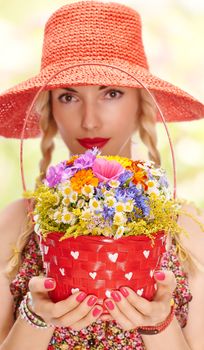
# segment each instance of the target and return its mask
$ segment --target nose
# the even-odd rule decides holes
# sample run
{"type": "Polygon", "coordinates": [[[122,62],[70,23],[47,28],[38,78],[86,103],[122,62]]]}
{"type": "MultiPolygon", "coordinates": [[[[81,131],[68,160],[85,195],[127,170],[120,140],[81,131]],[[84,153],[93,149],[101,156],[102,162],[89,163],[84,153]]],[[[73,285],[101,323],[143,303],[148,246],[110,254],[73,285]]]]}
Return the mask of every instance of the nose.
{"type": "Polygon", "coordinates": [[[97,109],[97,107],[92,103],[85,103],[83,104],[82,119],[81,124],[84,129],[91,131],[91,130],[99,128],[101,123],[100,121],[99,112],[97,109]]]}

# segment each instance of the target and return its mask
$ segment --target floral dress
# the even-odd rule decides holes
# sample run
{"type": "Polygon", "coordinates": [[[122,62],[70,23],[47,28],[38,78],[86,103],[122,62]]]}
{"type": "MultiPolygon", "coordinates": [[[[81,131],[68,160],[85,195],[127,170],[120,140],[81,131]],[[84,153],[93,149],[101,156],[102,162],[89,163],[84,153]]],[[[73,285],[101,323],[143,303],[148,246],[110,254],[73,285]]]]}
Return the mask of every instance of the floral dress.
{"type": "MultiPolygon", "coordinates": [[[[141,335],[134,330],[129,331],[125,331],[120,328],[115,321],[103,321],[99,320],[79,331],[75,331],[68,327],[56,327],[47,349],[48,350],[55,350],[59,349],[64,350],[84,350],[88,349],[93,350],[130,350],[135,349],[140,350],[144,350],[145,348],[141,335]]],[[[10,285],[10,290],[14,297],[14,314],[15,320],[18,316],[18,308],[22,299],[28,290],[28,284],[31,277],[39,275],[45,275],[45,269],[44,269],[37,235],[32,233],[29,240],[22,253],[22,262],[18,273],[10,285]]],[[[190,291],[186,274],[183,270],[175,253],[175,247],[173,244],[169,251],[163,255],[161,267],[164,269],[171,269],[175,275],[177,282],[177,286],[174,292],[174,299],[176,307],[175,314],[181,327],[185,327],[187,320],[189,302],[192,298],[190,291]]]]}

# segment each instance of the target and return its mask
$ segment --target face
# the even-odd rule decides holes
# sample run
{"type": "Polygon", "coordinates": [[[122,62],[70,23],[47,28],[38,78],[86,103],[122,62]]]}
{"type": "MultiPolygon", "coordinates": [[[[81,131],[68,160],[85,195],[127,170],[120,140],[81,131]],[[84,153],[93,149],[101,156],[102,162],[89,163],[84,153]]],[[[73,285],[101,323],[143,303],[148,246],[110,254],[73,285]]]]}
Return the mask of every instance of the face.
{"type": "Polygon", "coordinates": [[[100,148],[102,155],[118,155],[127,157],[131,157],[131,137],[137,128],[138,120],[138,115],[139,99],[138,90],[133,88],[94,86],[78,86],[74,87],[61,88],[53,90],[51,94],[52,98],[52,112],[62,138],[72,154],[78,154],[83,153],[88,149],[94,147],[100,148]]]}

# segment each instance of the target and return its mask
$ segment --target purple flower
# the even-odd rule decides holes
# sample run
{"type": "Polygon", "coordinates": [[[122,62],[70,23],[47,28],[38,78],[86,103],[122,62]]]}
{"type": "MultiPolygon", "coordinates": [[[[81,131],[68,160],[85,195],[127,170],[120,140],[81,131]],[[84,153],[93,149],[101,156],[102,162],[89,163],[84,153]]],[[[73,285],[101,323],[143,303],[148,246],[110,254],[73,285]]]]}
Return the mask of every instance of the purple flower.
{"type": "Polygon", "coordinates": [[[64,170],[66,165],[66,161],[64,161],[58,164],[59,165],[49,167],[48,171],[47,172],[46,177],[44,182],[47,186],[51,187],[55,187],[61,181],[64,170]]]}
{"type": "Polygon", "coordinates": [[[89,150],[84,153],[85,154],[80,155],[76,160],[75,158],[73,165],[69,166],[68,165],[64,171],[62,178],[62,181],[65,181],[69,179],[77,172],[82,169],[92,168],[93,165],[96,158],[96,151],[94,150],[89,150]]]}
{"type": "Polygon", "coordinates": [[[96,155],[91,151],[89,150],[87,151],[79,157],[80,158],[75,159],[73,166],[71,168],[79,170],[82,169],[92,168],[93,165],[96,158],[96,155]]]}

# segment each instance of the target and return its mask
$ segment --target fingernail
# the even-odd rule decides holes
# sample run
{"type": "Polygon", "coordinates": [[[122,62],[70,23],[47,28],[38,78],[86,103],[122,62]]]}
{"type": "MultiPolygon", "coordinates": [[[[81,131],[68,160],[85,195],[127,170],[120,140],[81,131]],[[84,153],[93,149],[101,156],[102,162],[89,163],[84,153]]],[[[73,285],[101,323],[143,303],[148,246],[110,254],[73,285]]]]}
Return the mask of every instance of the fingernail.
{"type": "Polygon", "coordinates": [[[123,287],[119,288],[119,289],[121,293],[124,297],[127,297],[129,294],[128,290],[124,287],[123,287]]]}
{"type": "Polygon", "coordinates": [[[165,273],[161,271],[159,272],[155,272],[154,275],[155,276],[157,280],[162,281],[165,279],[165,273]]]}
{"type": "Polygon", "coordinates": [[[47,289],[51,289],[55,287],[55,281],[52,279],[46,279],[44,282],[44,287],[47,289]]]}
{"type": "Polygon", "coordinates": [[[89,306],[93,306],[95,303],[97,299],[95,296],[92,296],[88,299],[87,304],[89,306]]]}
{"type": "Polygon", "coordinates": [[[93,309],[95,310],[92,311],[93,316],[96,317],[101,313],[101,309],[98,309],[97,307],[93,309]]]}
{"type": "Polygon", "coordinates": [[[112,301],[105,301],[105,304],[109,310],[113,310],[114,308],[114,303],[113,305],[112,301]]]}
{"type": "Polygon", "coordinates": [[[87,294],[83,292],[81,292],[76,298],[77,301],[80,302],[81,302],[86,298],[87,294]]]}
{"type": "Polygon", "coordinates": [[[112,291],[111,293],[111,297],[115,300],[114,301],[118,302],[122,299],[121,298],[120,294],[116,291],[112,291]]]}

